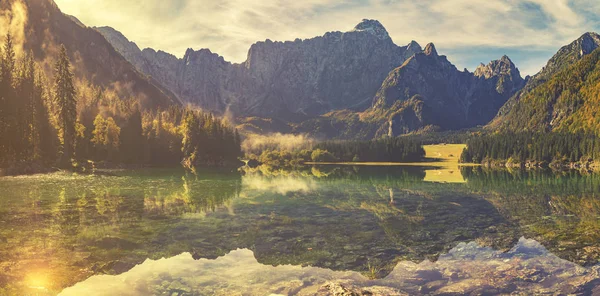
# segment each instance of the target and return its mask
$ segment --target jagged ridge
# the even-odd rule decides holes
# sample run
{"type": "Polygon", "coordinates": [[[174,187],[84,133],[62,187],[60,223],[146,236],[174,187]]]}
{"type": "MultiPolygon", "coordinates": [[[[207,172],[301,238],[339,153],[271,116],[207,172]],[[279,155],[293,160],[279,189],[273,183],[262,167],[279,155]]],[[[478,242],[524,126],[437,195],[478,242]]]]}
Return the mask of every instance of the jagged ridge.
{"type": "Polygon", "coordinates": [[[389,72],[411,56],[423,49],[414,41],[403,47],[396,46],[383,26],[376,20],[364,20],[349,32],[332,32],[311,39],[282,42],[264,41],[251,45],[247,60],[240,64],[232,64],[206,49],[198,51],[188,50],[182,60],[151,49],[142,50],[111,28],[97,28],[118,50],[142,72],[152,76],[173,91],[183,100],[216,112],[223,112],[228,109],[241,116],[258,116],[291,119],[320,115],[333,110],[349,108],[357,110],[365,109],[389,72]]]}

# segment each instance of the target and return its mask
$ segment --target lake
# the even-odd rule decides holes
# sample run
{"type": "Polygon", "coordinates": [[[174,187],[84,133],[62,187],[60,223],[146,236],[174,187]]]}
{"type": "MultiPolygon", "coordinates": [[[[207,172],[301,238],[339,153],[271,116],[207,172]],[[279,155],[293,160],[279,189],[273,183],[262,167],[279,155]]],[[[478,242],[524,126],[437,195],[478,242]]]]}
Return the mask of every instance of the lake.
{"type": "Polygon", "coordinates": [[[314,166],[292,171],[261,168],[242,172],[221,170],[187,173],[182,170],[157,169],[133,171],[115,171],[112,176],[87,176],[59,173],[44,175],[0,178],[0,295],[308,295],[353,292],[385,295],[488,294],[576,294],[589,295],[600,293],[600,175],[569,172],[559,174],[541,171],[492,171],[475,167],[455,168],[394,167],[314,166]]]}

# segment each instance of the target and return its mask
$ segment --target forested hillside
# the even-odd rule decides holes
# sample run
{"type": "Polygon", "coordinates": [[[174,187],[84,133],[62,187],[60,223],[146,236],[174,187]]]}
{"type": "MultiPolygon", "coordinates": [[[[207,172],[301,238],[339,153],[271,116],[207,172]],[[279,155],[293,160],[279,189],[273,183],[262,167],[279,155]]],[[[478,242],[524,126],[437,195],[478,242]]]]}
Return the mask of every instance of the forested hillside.
{"type": "Polygon", "coordinates": [[[221,120],[200,111],[184,108],[174,105],[165,109],[141,109],[139,101],[132,98],[121,98],[99,86],[91,85],[77,88],[67,49],[63,45],[55,59],[52,76],[48,78],[36,63],[31,53],[17,56],[11,35],[7,35],[1,51],[0,70],[0,167],[19,166],[25,170],[32,169],[22,163],[34,163],[39,167],[59,166],[65,168],[85,166],[89,161],[132,164],[173,165],[183,161],[187,166],[208,165],[234,165],[241,154],[239,137],[236,132],[221,120]]]}
{"type": "MultiPolygon", "coordinates": [[[[555,59],[560,66],[553,72],[543,71],[539,74],[541,78],[533,80],[538,82],[517,98],[513,98],[504,109],[508,109],[491,123],[491,128],[496,130],[517,132],[522,131],[549,131],[599,134],[600,128],[600,51],[589,45],[587,51],[582,50],[572,54],[565,50],[573,46],[563,48],[549,64],[555,59]],[[573,58],[576,54],[578,59],[573,58]]],[[[585,41],[587,36],[598,36],[587,34],[573,44],[579,44],[585,41]]]]}
{"type": "Polygon", "coordinates": [[[461,163],[481,163],[519,165],[524,165],[529,162],[537,166],[574,164],[578,162],[584,166],[594,160],[600,159],[600,138],[592,134],[574,133],[558,133],[554,132],[548,133],[523,132],[519,133],[507,133],[475,136],[468,140],[467,145],[461,156],[461,163]]]}

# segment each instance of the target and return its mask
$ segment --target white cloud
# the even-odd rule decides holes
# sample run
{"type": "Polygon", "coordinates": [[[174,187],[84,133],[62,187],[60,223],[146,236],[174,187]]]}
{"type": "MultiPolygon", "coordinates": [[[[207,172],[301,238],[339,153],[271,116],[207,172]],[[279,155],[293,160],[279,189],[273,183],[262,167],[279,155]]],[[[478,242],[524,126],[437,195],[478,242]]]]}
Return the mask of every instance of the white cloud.
{"type": "Polygon", "coordinates": [[[253,42],[267,39],[278,40],[289,40],[317,36],[329,31],[348,31],[363,18],[380,19],[396,43],[404,45],[414,39],[423,44],[435,42],[439,50],[477,46],[547,50],[554,50],[580,36],[583,32],[593,30],[587,17],[599,12],[600,6],[593,0],[431,0],[423,1],[401,0],[311,0],[304,1],[282,0],[204,0],[200,1],[184,0],[169,1],[157,0],[55,0],[65,13],[75,15],[88,25],[96,26],[109,25],[119,30],[142,47],[153,47],[181,56],[187,48],[209,48],[231,61],[238,62],[245,60],[248,49],[253,42]]]}

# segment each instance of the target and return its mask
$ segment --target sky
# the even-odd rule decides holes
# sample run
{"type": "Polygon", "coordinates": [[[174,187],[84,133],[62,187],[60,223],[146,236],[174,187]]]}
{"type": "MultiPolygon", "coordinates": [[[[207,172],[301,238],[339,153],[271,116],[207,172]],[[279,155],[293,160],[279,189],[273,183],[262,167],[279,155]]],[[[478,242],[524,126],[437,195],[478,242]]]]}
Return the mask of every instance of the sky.
{"type": "Polygon", "coordinates": [[[537,73],[561,46],[568,44],[586,32],[600,30],[600,1],[596,0],[300,0],[125,0],[54,0],[63,12],[75,16],[88,26],[110,26],[120,31],[141,48],[149,47],[182,57],[187,48],[199,49],[207,48],[232,62],[243,62],[251,45],[256,42],[265,40],[282,41],[315,37],[330,31],[349,31],[363,19],[377,19],[383,24],[396,44],[405,45],[413,39],[423,46],[432,41],[440,54],[444,54],[460,69],[466,68],[472,71],[481,63],[487,63],[505,54],[509,56],[525,76],[537,73]]]}

